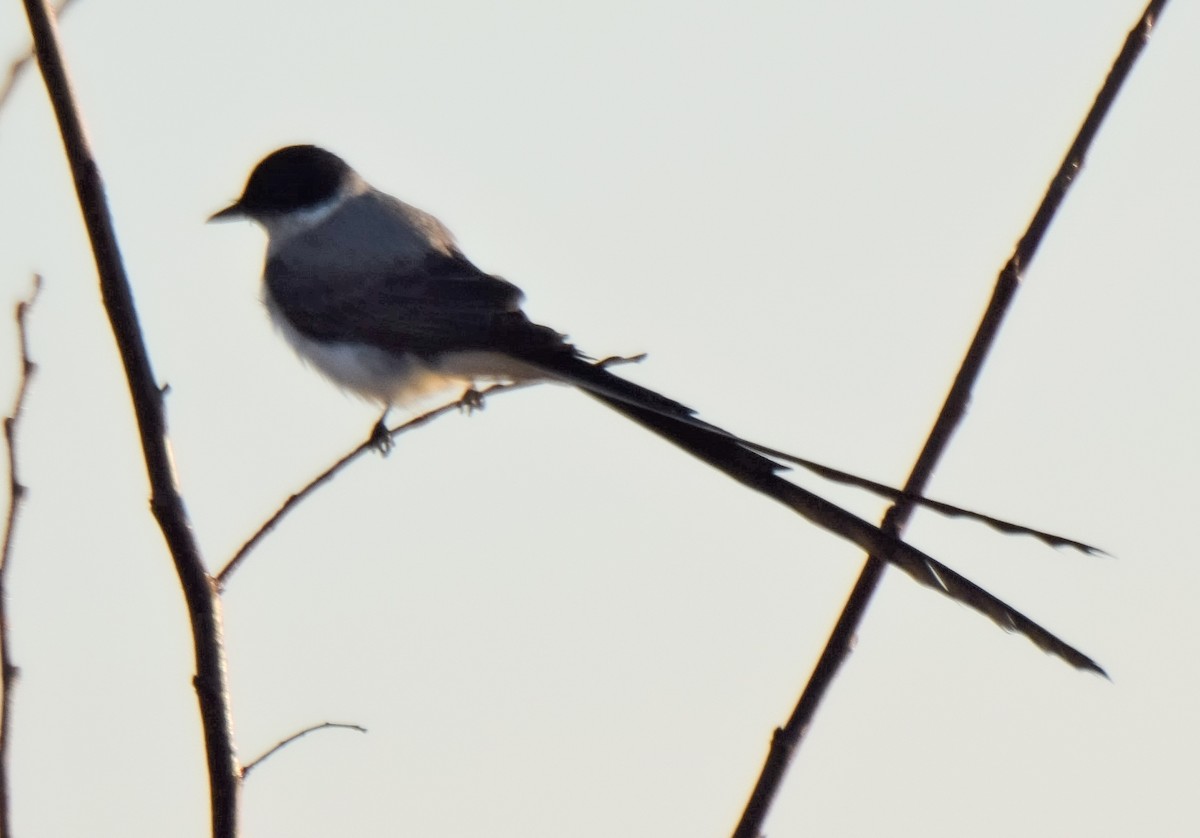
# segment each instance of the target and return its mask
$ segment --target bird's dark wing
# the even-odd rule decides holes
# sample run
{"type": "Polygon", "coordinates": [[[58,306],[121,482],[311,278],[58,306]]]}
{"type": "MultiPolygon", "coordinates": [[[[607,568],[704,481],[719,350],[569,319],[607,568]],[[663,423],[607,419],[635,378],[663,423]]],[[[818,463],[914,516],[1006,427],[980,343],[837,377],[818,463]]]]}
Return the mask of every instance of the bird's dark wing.
{"type": "Polygon", "coordinates": [[[562,334],[530,322],[519,308],[523,296],[519,288],[501,278],[484,273],[458,253],[431,254],[419,263],[341,275],[335,270],[314,271],[309,268],[298,269],[279,256],[270,259],[263,274],[273,305],[299,332],[315,340],[361,343],[396,352],[410,352],[426,357],[449,351],[484,349],[522,355],[571,356],[578,354],[562,334]]]}

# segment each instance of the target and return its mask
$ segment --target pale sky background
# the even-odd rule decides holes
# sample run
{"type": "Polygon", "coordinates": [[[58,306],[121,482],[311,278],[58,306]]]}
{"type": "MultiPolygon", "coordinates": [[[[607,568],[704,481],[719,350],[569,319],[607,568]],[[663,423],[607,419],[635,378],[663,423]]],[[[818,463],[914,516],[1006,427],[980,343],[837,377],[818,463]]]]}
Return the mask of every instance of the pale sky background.
{"type": "MultiPolygon", "coordinates": [[[[276,146],[313,140],[343,155],[373,183],[441,216],[475,262],[525,288],[529,312],[596,354],[650,352],[630,375],[752,439],[896,484],[907,475],[1004,262],[1142,6],[1141,0],[941,2],[214,2],[190,4],[81,1],[63,23],[68,59],[104,175],[157,376],[170,384],[169,411],[182,485],[209,565],[217,568],[287,495],[366,434],[376,415],[302,366],[272,331],[257,298],[264,236],[248,224],[206,228],[202,219],[238,194],[253,163],[276,146]]],[[[785,720],[862,563],[861,554],[575,393],[549,385],[494,399],[481,416],[450,416],[357,464],[293,515],[233,579],[224,603],[238,743],[247,760],[294,730],[324,720],[361,723],[370,733],[320,732],[265,762],[244,789],[247,836],[725,836],[734,827],[776,726],[785,720]]],[[[769,836],[1177,836],[1197,834],[1200,667],[1196,517],[1200,279],[1200,8],[1182,1],[1169,8],[1034,265],[932,489],[936,496],[1104,546],[1115,558],[1091,558],[920,514],[908,537],[1101,661],[1113,682],[1075,671],[969,611],[891,572],[767,824],[769,836]]],[[[40,270],[47,286],[30,324],[38,375],[20,431],[23,478],[30,487],[8,591],[17,664],[13,795],[18,836],[205,836],[209,818],[188,622],[170,561],[151,517],[132,417],[57,135],[39,78],[29,74],[0,117],[0,304],[16,302],[40,270]]],[[[0,315],[0,405],[7,409],[17,367],[12,322],[0,315]]],[[[20,3],[0,5],[0,60],[28,43],[20,3]]],[[[882,503],[800,480],[876,519],[882,503]]]]}

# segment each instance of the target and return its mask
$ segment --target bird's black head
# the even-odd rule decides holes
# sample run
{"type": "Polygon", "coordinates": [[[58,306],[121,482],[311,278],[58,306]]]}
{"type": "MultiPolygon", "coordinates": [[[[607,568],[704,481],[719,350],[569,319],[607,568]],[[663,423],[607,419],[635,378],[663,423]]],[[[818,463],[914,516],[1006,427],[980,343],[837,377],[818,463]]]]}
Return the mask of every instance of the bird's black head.
{"type": "Polygon", "coordinates": [[[349,166],[339,157],[314,145],[294,145],[277,150],[260,161],[252,172],[241,196],[234,204],[212,216],[209,221],[245,216],[252,218],[261,218],[315,206],[333,197],[353,173],[349,166]]]}

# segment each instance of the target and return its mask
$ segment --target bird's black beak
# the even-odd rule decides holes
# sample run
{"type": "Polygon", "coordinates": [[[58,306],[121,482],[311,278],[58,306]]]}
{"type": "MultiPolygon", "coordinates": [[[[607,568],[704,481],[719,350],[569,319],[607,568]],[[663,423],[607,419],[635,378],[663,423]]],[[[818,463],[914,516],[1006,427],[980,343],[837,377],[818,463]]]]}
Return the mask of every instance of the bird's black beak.
{"type": "Polygon", "coordinates": [[[206,219],[206,223],[220,221],[234,220],[246,217],[246,213],[237,201],[229,206],[215,213],[206,219]]]}

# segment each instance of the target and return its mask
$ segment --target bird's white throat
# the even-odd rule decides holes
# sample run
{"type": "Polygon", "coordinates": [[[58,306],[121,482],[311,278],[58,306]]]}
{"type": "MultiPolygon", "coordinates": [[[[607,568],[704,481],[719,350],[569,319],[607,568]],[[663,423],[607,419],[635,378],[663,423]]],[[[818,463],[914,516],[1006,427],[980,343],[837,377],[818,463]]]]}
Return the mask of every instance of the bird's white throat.
{"type": "Polygon", "coordinates": [[[296,237],[308,232],[324,223],[349,200],[369,190],[370,186],[357,175],[350,175],[344,182],[336,193],[324,202],[309,207],[293,209],[283,213],[264,216],[256,219],[264,229],[268,237],[268,258],[274,255],[290,241],[296,237]]]}

